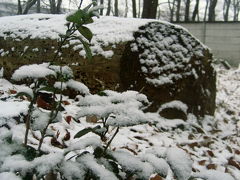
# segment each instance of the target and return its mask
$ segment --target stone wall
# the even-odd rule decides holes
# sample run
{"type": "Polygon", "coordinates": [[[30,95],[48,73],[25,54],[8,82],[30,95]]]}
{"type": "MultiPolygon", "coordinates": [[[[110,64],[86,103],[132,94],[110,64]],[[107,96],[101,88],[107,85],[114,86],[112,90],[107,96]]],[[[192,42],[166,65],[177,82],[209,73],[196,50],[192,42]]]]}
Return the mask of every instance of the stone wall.
{"type": "Polygon", "coordinates": [[[240,22],[230,22],[226,23],[221,22],[219,22],[214,23],[179,23],[179,24],[187,29],[202,42],[206,45],[212,50],[213,54],[216,58],[220,58],[226,60],[228,60],[229,63],[234,66],[238,66],[240,62],[240,22]]]}

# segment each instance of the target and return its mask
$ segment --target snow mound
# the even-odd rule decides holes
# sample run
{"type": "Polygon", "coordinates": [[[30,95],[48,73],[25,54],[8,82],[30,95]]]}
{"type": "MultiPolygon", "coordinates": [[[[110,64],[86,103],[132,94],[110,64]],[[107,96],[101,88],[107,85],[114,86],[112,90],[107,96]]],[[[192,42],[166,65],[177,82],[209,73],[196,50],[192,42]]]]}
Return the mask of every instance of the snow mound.
{"type": "Polygon", "coordinates": [[[52,70],[50,70],[47,66],[49,65],[46,63],[42,64],[35,64],[22,66],[18,69],[16,70],[12,76],[12,79],[16,81],[20,81],[28,78],[31,79],[36,79],[43,78],[49,75],[54,75],[55,77],[56,73],[52,70]]]}

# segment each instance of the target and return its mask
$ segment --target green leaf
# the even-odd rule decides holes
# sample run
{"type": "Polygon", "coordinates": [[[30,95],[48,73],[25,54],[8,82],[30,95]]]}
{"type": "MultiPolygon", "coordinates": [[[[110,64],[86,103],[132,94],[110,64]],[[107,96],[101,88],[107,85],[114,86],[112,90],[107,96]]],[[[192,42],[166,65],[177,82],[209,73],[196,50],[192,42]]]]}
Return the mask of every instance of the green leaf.
{"type": "Polygon", "coordinates": [[[88,43],[83,40],[80,38],[79,39],[83,45],[83,46],[85,50],[87,59],[92,60],[92,55],[91,50],[88,43]]]}
{"type": "Polygon", "coordinates": [[[17,93],[16,97],[25,96],[29,99],[32,100],[32,96],[29,94],[25,92],[20,92],[18,93],[17,93]]]}
{"type": "Polygon", "coordinates": [[[82,10],[80,8],[79,10],[72,14],[66,17],[66,19],[67,21],[79,24],[80,24],[84,23],[82,21],[82,19],[84,15],[85,14],[87,13],[82,10]]]}
{"type": "Polygon", "coordinates": [[[78,30],[80,33],[81,34],[90,42],[93,36],[93,35],[90,29],[84,26],[80,26],[78,29],[78,30]]]}
{"type": "Polygon", "coordinates": [[[78,132],[74,137],[75,138],[79,138],[89,133],[90,132],[95,132],[96,130],[101,128],[101,126],[99,125],[95,126],[97,127],[91,128],[92,127],[86,128],[78,132]]]}
{"type": "Polygon", "coordinates": [[[68,16],[67,16],[66,20],[70,22],[75,23],[79,25],[92,23],[93,21],[92,17],[87,12],[80,9],[79,10],[72,14],[68,16]]]}
{"type": "Polygon", "coordinates": [[[101,91],[97,93],[99,94],[97,95],[102,96],[107,96],[107,94],[103,91],[101,91]]]}
{"type": "Polygon", "coordinates": [[[90,132],[92,132],[92,128],[88,127],[90,128],[86,128],[78,132],[74,137],[75,138],[79,138],[89,133],[90,132]]]}

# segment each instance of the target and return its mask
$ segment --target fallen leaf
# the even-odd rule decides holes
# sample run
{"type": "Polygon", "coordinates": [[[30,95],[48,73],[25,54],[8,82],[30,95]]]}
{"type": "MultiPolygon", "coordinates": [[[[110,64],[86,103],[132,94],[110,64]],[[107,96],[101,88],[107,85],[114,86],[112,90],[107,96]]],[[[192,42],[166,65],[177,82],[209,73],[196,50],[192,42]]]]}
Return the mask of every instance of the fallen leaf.
{"type": "Polygon", "coordinates": [[[65,135],[63,139],[64,141],[68,141],[69,140],[71,136],[70,137],[70,133],[67,129],[66,131],[67,133],[65,135]]]}
{"type": "Polygon", "coordinates": [[[69,125],[72,120],[72,116],[68,115],[70,116],[66,116],[65,119],[65,120],[69,125]]]}
{"type": "Polygon", "coordinates": [[[164,180],[162,177],[157,174],[158,175],[154,175],[156,176],[150,178],[150,180],[164,180]]]}
{"type": "Polygon", "coordinates": [[[207,169],[212,169],[216,170],[217,166],[216,164],[209,164],[205,167],[207,167],[207,169]]]}

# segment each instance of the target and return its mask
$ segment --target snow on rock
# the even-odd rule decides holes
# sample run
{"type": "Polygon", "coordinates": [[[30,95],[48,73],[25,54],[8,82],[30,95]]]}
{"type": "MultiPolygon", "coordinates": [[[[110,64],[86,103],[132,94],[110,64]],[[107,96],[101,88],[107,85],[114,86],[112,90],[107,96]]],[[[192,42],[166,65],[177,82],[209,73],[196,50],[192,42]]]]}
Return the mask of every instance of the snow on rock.
{"type": "Polygon", "coordinates": [[[161,105],[158,111],[160,112],[165,109],[170,108],[174,108],[180,110],[186,114],[187,114],[188,107],[187,106],[187,105],[180,101],[176,100],[174,101],[172,101],[161,105]]]}
{"type": "Polygon", "coordinates": [[[211,170],[204,170],[206,171],[202,171],[198,173],[194,173],[193,176],[193,177],[205,179],[203,180],[221,180],[219,179],[226,180],[235,180],[232,176],[226,173],[220,172],[221,171],[211,170]]]}
{"type": "Polygon", "coordinates": [[[28,78],[31,79],[36,79],[43,78],[49,75],[54,75],[55,77],[56,73],[54,71],[48,68],[48,63],[43,63],[45,64],[38,64],[26,65],[22,66],[18,69],[16,70],[12,76],[12,79],[16,81],[20,81],[28,78]]]}
{"type": "MultiPolygon", "coordinates": [[[[187,111],[197,115],[203,116],[207,114],[213,115],[215,108],[216,76],[214,68],[212,66],[212,55],[209,49],[187,31],[180,27],[170,24],[159,22],[151,22],[138,28],[140,29],[134,33],[134,40],[128,44],[123,55],[121,65],[121,77],[123,89],[130,89],[138,91],[141,91],[148,96],[150,101],[153,102],[148,111],[157,111],[162,104],[177,100],[182,102],[188,106],[187,111]]],[[[172,110],[165,113],[163,117],[171,119],[182,119],[186,120],[186,115],[172,110]]],[[[185,107],[183,112],[187,112],[185,107]]]]}
{"type": "MultiPolygon", "coordinates": [[[[0,35],[6,39],[8,37],[15,39],[19,38],[22,39],[30,38],[31,39],[38,39],[36,38],[45,39],[58,39],[60,34],[65,34],[66,28],[64,24],[66,23],[66,15],[35,14],[27,15],[5,17],[1,17],[0,20],[1,27],[0,31],[0,35]]],[[[113,55],[113,51],[110,50],[104,51],[103,48],[110,45],[133,40],[133,33],[141,26],[151,21],[156,21],[154,20],[150,20],[144,19],[144,20],[133,18],[121,18],[113,17],[105,16],[107,17],[94,18],[94,23],[88,25],[86,26],[90,28],[94,35],[91,44],[91,48],[93,52],[93,55],[101,55],[107,58],[111,58],[113,55]]],[[[85,52],[81,43],[77,42],[73,47],[73,49],[78,50],[80,55],[85,56],[85,52]]]]}
{"type": "Polygon", "coordinates": [[[186,180],[190,178],[191,177],[192,167],[192,162],[189,155],[183,150],[179,148],[169,148],[166,155],[167,157],[167,161],[170,165],[171,168],[176,176],[177,176],[178,180],[186,180]]]}

